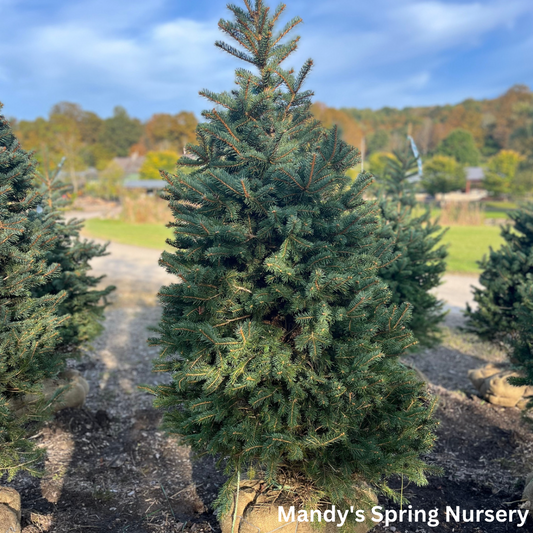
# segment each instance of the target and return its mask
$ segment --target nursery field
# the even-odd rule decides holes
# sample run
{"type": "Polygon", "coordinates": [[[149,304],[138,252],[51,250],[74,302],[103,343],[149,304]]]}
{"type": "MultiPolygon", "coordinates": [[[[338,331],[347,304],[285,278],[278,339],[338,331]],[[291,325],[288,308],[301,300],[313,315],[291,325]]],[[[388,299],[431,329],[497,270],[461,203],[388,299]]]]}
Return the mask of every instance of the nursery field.
{"type": "MultiPolygon", "coordinates": [[[[498,248],[501,243],[500,230],[498,226],[451,226],[444,237],[443,242],[449,245],[448,272],[470,274],[479,272],[476,262],[489,252],[489,247],[498,248]]],[[[102,219],[94,218],[86,220],[84,234],[88,236],[130,245],[161,250],[169,246],[164,241],[172,235],[171,229],[161,224],[132,224],[113,219],[102,219]]]]}
{"type": "MultiPolygon", "coordinates": [[[[486,207],[482,212],[482,217],[485,219],[489,219],[504,220],[509,219],[509,210],[503,210],[503,208],[494,206],[490,208],[486,207]]],[[[438,208],[431,208],[431,214],[432,218],[441,218],[442,214],[442,210],[438,208]]],[[[414,211],[415,214],[419,216],[424,213],[424,209],[421,207],[417,207],[414,211]]]]}
{"type": "MultiPolygon", "coordinates": [[[[115,244],[113,254],[96,265],[95,273],[108,272],[109,282],[118,285],[117,299],[106,312],[105,331],[81,359],[69,362],[89,381],[91,388],[85,408],[61,410],[34,438],[49,451],[42,480],[18,475],[11,485],[21,492],[23,504],[23,533],[69,533],[86,531],[128,533],[217,533],[221,530],[210,507],[224,478],[211,459],[194,460],[189,449],[173,437],[167,436],[160,428],[161,413],[152,407],[152,397],[138,385],[161,383],[167,377],[151,372],[152,361],[158,354],[157,348],[148,345],[149,327],[158,323],[160,308],[153,304],[140,304],[128,296],[131,291],[154,291],[154,276],[162,270],[156,264],[157,252],[145,249],[146,266],[134,248],[115,244]],[[131,262],[130,268],[114,271],[109,267],[118,264],[115,254],[119,254],[122,262],[131,262]]],[[[431,391],[438,399],[437,418],[440,422],[436,446],[426,459],[430,464],[443,469],[443,475],[430,477],[426,487],[406,486],[404,492],[415,509],[439,509],[441,522],[438,528],[429,528],[424,524],[394,524],[395,529],[376,526],[373,533],[428,533],[432,531],[447,533],[503,533],[511,530],[506,523],[493,523],[487,528],[471,523],[446,523],[443,516],[446,506],[460,506],[464,509],[515,509],[523,487],[525,475],[533,461],[531,424],[518,409],[497,407],[478,399],[466,376],[468,369],[503,360],[498,350],[454,329],[447,329],[442,346],[409,357],[409,362],[416,365],[427,377],[431,391]]],[[[393,503],[381,498],[380,504],[386,508],[395,508],[393,503]]],[[[392,481],[399,489],[400,479],[392,481]]]]}
{"type": "MultiPolygon", "coordinates": [[[[533,530],[533,235],[533,91],[518,83],[499,98],[464,101],[454,106],[397,107],[397,90],[380,90],[352,108],[339,107],[338,95],[327,91],[327,83],[342,82],[353,69],[339,59],[321,83],[329,104],[315,101],[307,79],[315,67],[310,57],[297,69],[285,62],[299,46],[300,36],[286,37],[303,20],[294,15],[279,28],[285,5],[270,9],[266,0],[244,1],[244,7],[227,4],[232,19],[220,18],[215,48],[248,64],[235,70],[233,89],[198,92],[209,103],[199,123],[183,89],[168,77],[177,50],[189,86],[208,62],[217,80],[229,69],[194,44],[212,34],[188,23],[191,12],[163,23],[164,9],[106,27],[109,41],[130,38],[119,65],[111,54],[112,76],[94,74],[86,51],[70,65],[89,73],[89,83],[70,83],[69,66],[62,56],[54,67],[74,101],[59,100],[42,119],[42,106],[50,97],[10,103],[0,115],[0,533],[432,533],[504,533],[533,530]],[[85,105],[108,110],[114,99],[113,115],[102,118],[85,105]],[[138,93],[124,93],[123,75],[132,79],[138,93]],[[176,113],[176,93],[189,110],[176,113]],[[129,69],[131,62],[152,68],[129,69]]],[[[351,55],[341,25],[332,26],[327,9],[308,8],[311,24],[328,23],[310,32],[351,55]]],[[[69,10],[59,21],[91,32],[92,11],[69,10]]],[[[401,33],[373,27],[394,48],[405,33],[405,13],[390,11],[401,33]]],[[[45,55],[19,38],[12,40],[31,60],[45,55]]],[[[348,9],[329,9],[346,27],[348,9]]],[[[36,35],[58,19],[33,24],[36,35]]],[[[69,45],[70,34],[59,34],[59,49],[69,45]]],[[[403,53],[392,52],[395,64],[403,53]]]]}
{"type": "Polygon", "coordinates": [[[109,240],[123,244],[161,250],[168,246],[164,241],[172,235],[172,231],[161,224],[136,224],[128,223],[115,219],[107,219],[93,218],[85,221],[84,234],[88,236],[105,240],[109,240]]]}
{"type": "Polygon", "coordinates": [[[443,243],[449,244],[449,256],[447,260],[447,271],[451,273],[478,273],[479,271],[476,262],[480,260],[484,255],[489,253],[490,247],[495,249],[499,248],[503,241],[500,235],[500,228],[497,226],[451,226],[443,237],[443,243]]]}
{"type": "MultiPolygon", "coordinates": [[[[79,531],[146,533],[220,533],[220,527],[211,506],[226,476],[211,458],[195,458],[188,447],[175,437],[165,434],[161,427],[161,412],[153,407],[153,399],[144,387],[165,383],[169,376],[152,372],[152,362],[158,357],[158,347],[148,345],[149,328],[157,325],[161,315],[156,296],[160,286],[176,280],[157,265],[158,257],[172,231],[160,224],[133,224],[114,219],[86,219],[85,235],[113,241],[109,256],[96,258],[92,263],[95,275],[108,274],[105,282],[118,286],[106,313],[105,330],[79,360],[69,360],[69,366],[79,371],[90,384],[90,391],[83,409],[63,409],[32,438],[48,451],[41,480],[20,474],[9,484],[21,493],[23,504],[22,533],[69,533],[79,531]]],[[[401,478],[391,480],[391,484],[408,498],[414,509],[439,511],[440,524],[436,530],[420,523],[396,523],[391,527],[375,526],[373,533],[428,533],[435,530],[445,533],[506,533],[511,523],[493,523],[486,527],[470,522],[446,523],[444,513],[447,506],[469,509],[517,509],[527,473],[533,461],[532,421],[518,409],[498,407],[481,400],[467,378],[468,369],[505,361],[505,355],[494,347],[454,328],[463,320],[457,311],[454,321],[448,319],[442,345],[407,356],[404,362],[416,366],[426,377],[429,390],[438,401],[435,416],[439,423],[435,447],[425,458],[428,464],[442,470],[440,475],[429,475],[427,486],[403,485],[401,478]]],[[[443,241],[450,245],[450,271],[465,273],[476,271],[475,263],[489,248],[500,245],[499,228],[495,226],[451,226],[443,241]]],[[[398,509],[395,503],[380,496],[380,505],[387,509],[398,509]]],[[[476,278],[456,275],[464,288],[476,278]]],[[[450,305],[462,306],[466,292],[460,292],[462,296],[450,305]]]]}

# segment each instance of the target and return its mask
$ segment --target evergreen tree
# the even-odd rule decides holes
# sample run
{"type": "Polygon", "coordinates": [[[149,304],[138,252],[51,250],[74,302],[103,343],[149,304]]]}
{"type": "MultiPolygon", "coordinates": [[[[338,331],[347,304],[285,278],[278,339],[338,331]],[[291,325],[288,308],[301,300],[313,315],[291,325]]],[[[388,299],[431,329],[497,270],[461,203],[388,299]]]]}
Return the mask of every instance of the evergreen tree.
{"type": "Polygon", "coordinates": [[[479,281],[482,288],[474,288],[473,295],[478,307],[474,310],[467,304],[466,315],[468,319],[467,328],[487,340],[506,342],[516,335],[519,328],[517,320],[516,311],[522,304],[522,292],[519,288],[533,275],[533,204],[523,206],[508,215],[514,221],[514,226],[508,225],[502,227],[501,234],[505,242],[499,250],[493,250],[478,263],[481,270],[479,281]]]}
{"type": "Polygon", "coordinates": [[[58,329],[67,317],[59,318],[56,313],[66,296],[65,292],[37,297],[32,293],[36,288],[50,282],[61,273],[59,265],[46,263],[45,255],[54,245],[55,237],[51,223],[43,221],[35,211],[42,199],[33,183],[35,172],[35,162],[20,146],[4,116],[0,115],[0,472],[12,477],[20,470],[35,471],[34,464],[42,453],[25,437],[27,423],[41,418],[48,412],[44,402],[36,402],[26,414],[14,413],[13,405],[24,393],[40,393],[43,379],[57,375],[62,366],[63,358],[55,348],[58,337],[58,329]]]}
{"type": "Polygon", "coordinates": [[[56,311],[59,316],[70,316],[68,320],[63,322],[59,330],[60,339],[56,348],[66,353],[75,354],[82,345],[94,339],[103,329],[102,323],[104,310],[107,305],[106,297],[116,288],[112,285],[102,289],[95,288],[105,276],[90,276],[90,261],[94,258],[106,255],[106,245],[100,245],[85,239],[80,239],[80,232],[84,223],[78,219],[65,220],[62,211],[69,203],[65,196],[69,189],[59,178],[61,163],[55,171],[45,168],[37,177],[43,197],[43,202],[39,209],[42,222],[50,227],[55,238],[52,246],[45,254],[47,264],[59,264],[61,268],[59,275],[45,284],[32,289],[34,296],[56,295],[66,290],[67,295],[62,300],[56,311]]]}
{"type": "Polygon", "coordinates": [[[381,185],[381,195],[379,201],[381,211],[383,236],[394,239],[393,254],[400,257],[380,270],[380,276],[388,285],[392,292],[392,303],[399,305],[403,302],[409,302],[413,307],[410,327],[419,343],[426,346],[434,344],[439,338],[439,323],[444,319],[443,304],[430,290],[438,286],[446,269],[447,250],[445,246],[438,246],[444,234],[437,222],[432,222],[429,207],[418,217],[413,211],[417,204],[411,179],[417,174],[417,161],[410,151],[397,151],[394,158],[389,158],[381,185]]]}
{"type": "MultiPolygon", "coordinates": [[[[510,354],[512,363],[523,373],[523,377],[509,379],[511,384],[519,386],[533,386],[533,332],[531,325],[533,322],[533,280],[529,277],[528,280],[522,285],[518,289],[520,296],[520,304],[515,304],[515,308],[517,319],[517,335],[513,341],[512,349],[510,354]]],[[[533,408],[533,397],[529,402],[527,408],[533,408]]]]}
{"type": "Polygon", "coordinates": [[[226,462],[229,478],[218,498],[219,511],[228,511],[240,474],[264,480],[267,486],[296,491],[295,501],[344,503],[358,501],[364,482],[394,497],[395,493],[388,485],[389,476],[401,475],[417,483],[424,483],[426,466],[420,457],[434,442],[431,404],[424,385],[398,359],[415,340],[406,326],[411,312],[409,304],[389,305],[390,291],[378,277],[380,266],[391,258],[389,243],[378,236],[377,205],[362,198],[372,178],[366,173],[353,182],[345,173],[360,160],[357,151],[340,139],[336,128],[327,131],[310,115],[311,91],[301,90],[314,63],[309,59],[297,74],[280,65],[296,49],[298,38],[281,41],[301,19],[294,18],[279,32],[274,27],[285,6],[271,12],[261,0],[245,1],[246,9],[230,5],[235,21],[220,20],[219,27],[242,46],[242,50],[220,41],[216,46],[257,68],[257,74],[241,68],[236,71],[237,88],[229,93],[201,92],[215,107],[202,113],[206,121],[197,126],[197,144],[187,146],[188,157],[181,157],[178,166],[195,171],[165,175],[169,183],[165,193],[175,216],[173,253],[163,252],[160,264],[179,279],[159,291],[164,313],[151,342],[161,346],[161,356],[154,369],[173,374],[171,383],[154,388],[157,406],[165,408],[165,427],[198,452],[221,456],[226,462]]]}

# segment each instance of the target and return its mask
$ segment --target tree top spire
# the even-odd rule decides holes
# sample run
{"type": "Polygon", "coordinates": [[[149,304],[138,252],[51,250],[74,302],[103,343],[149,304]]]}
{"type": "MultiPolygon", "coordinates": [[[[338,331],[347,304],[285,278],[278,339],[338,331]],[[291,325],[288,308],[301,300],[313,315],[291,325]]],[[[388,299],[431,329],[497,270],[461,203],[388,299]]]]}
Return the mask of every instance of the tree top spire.
{"type": "Polygon", "coordinates": [[[285,9],[286,4],[279,4],[273,15],[270,15],[270,8],[264,5],[263,0],[255,0],[253,8],[250,0],[244,0],[246,10],[233,4],[229,4],[228,8],[235,16],[235,22],[221,19],[218,24],[220,29],[238,43],[245,51],[240,50],[222,41],[216,41],[216,46],[236,57],[256,66],[262,71],[268,67],[275,67],[281,64],[296,48],[300,37],[296,36],[285,44],[280,41],[295,27],[303,20],[299,17],[292,18],[281,30],[274,34],[274,28],[280,16],[285,9]]]}

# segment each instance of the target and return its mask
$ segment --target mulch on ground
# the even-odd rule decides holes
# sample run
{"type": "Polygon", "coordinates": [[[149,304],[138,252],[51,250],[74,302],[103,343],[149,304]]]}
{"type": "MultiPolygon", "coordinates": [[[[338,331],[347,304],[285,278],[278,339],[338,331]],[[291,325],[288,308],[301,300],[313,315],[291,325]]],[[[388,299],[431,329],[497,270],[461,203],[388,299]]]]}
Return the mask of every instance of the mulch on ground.
{"type": "MultiPolygon", "coordinates": [[[[160,413],[151,406],[151,397],[136,386],[143,383],[155,384],[166,378],[151,373],[151,360],[157,356],[157,348],[147,346],[147,326],[156,324],[160,313],[157,307],[117,307],[107,312],[106,331],[83,359],[72,363],[91,383],[91,392],[85,408],[61,410],[36,436],[36,441],[49,450],[42,480],[20,475],[11,483],[22,495],[24,533],[50,532],[63,533],[79,531],[144,533],[220,531],[210,507],[224,478],[211,458],[193,460],[190,450],[160,430],[160,413]]],[[[414,509],[440,509],[441,520],[447,505],[464,509],[517,509],[526,473],[533,469],[532,432],[531,420],[516,409],[493,406],[477,398],[468,384],[463,370],[484,364],[482,354],[460,346],[454,333],[442,346],[409,358],[430,378],[432,391],[440,398],[436,416],[440,422],[436,446],[426,461],[443,469],[442,476],[430,476],[428,486],[405,485],[404,492],[414,509]]],[[[387,529],[380,525],[373,530],[377,533],[392,531],[399,533],[413,532],[500,533],[516,530],[516,524],[447,523],[442,520],[438,527],[432,529],[424,524],[397,523],[387,529]]],[[[385,508],[398,508],[382,498],[379,503],[385,508]]],[[[400,487],[401,480],[392,480],[396,487],[400,487]]],[[[525,529],[533,527],[531,520],[525,529]]]]}

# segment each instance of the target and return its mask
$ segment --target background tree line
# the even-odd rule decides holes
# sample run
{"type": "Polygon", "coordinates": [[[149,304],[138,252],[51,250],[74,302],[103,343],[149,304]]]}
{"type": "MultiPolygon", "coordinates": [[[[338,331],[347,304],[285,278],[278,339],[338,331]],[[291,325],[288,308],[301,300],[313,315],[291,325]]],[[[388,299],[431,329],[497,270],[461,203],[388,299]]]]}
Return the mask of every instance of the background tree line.
{"type": "Polygon", "coordinates": [[[53,106],[47,119],[40,117],[32,121],[25,120],[11,121],[24,149],[35,151],[36,160],[45,168],[56,165],[62,157],[66,157],[66,170],[75,192],[79,189],[79,171],[92,167],[106,175],[116,173],[116,167],[110,164],[115,157],[126,157],[134,153],[142,155],[152,152],[170,152],[177,155],[171,158],[174,166],[178,154],[182,153],[186,143],[194,140],[194,133],[197,121],[193,113],[184,111],[174,114],[155,114],[146,122],[130,116],[122,106],[116,106],[111,117],[103,119],[93,112],[84,110],[80,105],[68,102],[62,102],[53,106]]]}
{"type": "Polygon", "coordinates": [[[313,106],[313,113],[326,125],[338,125],[345,140],[363,149],[366,160],[365,167],[378,176],[383,176],[393,152],[401,149],[408,133],[412,135],[425,161],[425,179],[422,185],[430,194],[443,193],[465,188],[466,179],[465,167],[482,166],[486,175],[482,186],[495,196],[512,194],[521,195],[533,191],[533,94],[527,86],[515,85],[502,95],[494,99],[477,100],[469,99],[455,105],[420,107],[408,107],[401,110],[387,107],[378,110],[350,108],[334,109],[318,103],[313,106]]]}
{"type": "MultiPolygon", "coordinates": [[[[349,108],[337,109],[316,102],[311,111],[327,127],[338,126],[345,141],[363,150],[365,159],[365,167],[380,177],[394,151],[402,148],[407,133],[412,135],[425,161],[426,174],[425,189],[432,194],[463,188],[466,180],[465,166],[483,166],[485,170],[484,187],[494,195],[523,194],[533,190],[533,94],[527,86],[516,85],[497,98],[482,100],[469,99],[455,105],[397,108],[385,107],[378,110],[349,108]]],[[[24,149],[35,151],[37,160],[45,167],[56,164],[64,155],[67,159],[65,169],[76,193],[80,186],[79,172],[90,167],[96,168],[104,178],[111,175],[115,181],[120,180],[120,169],[111,162],[116,157],[125,157],[134,153],[149,156],[140,176],[146,179],[159,179],[158,169],[172,170],[188,142],[194,141],[197,119],[192,112],[182,111],[175,114],[157,113],[145,122],[130,116],[123,107],[116,106],[112,116],[104,119],[74,103],[63,102],[53,106],[48,117],[12,122],[24,149]]]]}

